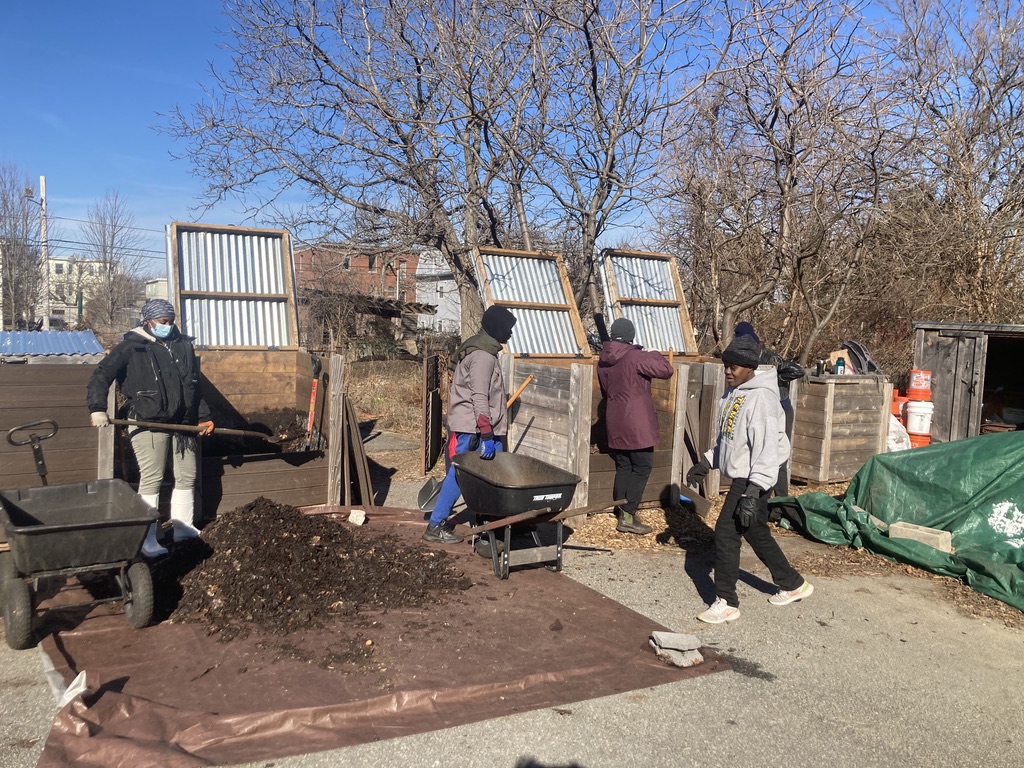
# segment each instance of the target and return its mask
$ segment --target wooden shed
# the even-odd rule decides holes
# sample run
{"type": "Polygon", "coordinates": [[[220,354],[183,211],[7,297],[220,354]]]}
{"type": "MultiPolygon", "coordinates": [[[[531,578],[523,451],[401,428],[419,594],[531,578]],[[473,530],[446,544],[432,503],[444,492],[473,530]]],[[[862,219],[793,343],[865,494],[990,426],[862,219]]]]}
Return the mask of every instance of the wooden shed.
{"type": "Polygon", "coordinates": [[[945,442],[978,435],[986,422],[1020,425],[1024,420],[1024,385],[1020,373],[1020,361],[1024,355],[1024,325],[945,323],[915,321],[914,369],[931,371],[931,392],[934,409],[931,422],[931,437],[933,442],[945,442]]]}

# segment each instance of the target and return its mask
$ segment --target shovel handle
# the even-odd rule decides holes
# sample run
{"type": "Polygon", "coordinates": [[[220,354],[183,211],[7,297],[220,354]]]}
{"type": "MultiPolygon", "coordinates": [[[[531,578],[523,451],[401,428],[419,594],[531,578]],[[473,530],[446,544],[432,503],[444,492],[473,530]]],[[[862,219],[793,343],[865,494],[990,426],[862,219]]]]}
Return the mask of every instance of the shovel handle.
{"type": "MultiPolygon", "coordinates": [[[[203,431],[202,427],[192,425],[174,424],[133,420],[115,419],[110,419],[111,424],[126,426],[137,426],[150,429],[169,431],[178,431],[198,433],[203,431]]],[[[271,442],[278,442],[274,437],[253,431],[214,427],[213,433],[218,434],[251,437],[271,442]]]]}
{"type": "Polygon", "coordinates": [[[535,377],[534,374],[530,374],[510,397],[507,402],[506,407],[510,407],[518,398],[535,377]]]}

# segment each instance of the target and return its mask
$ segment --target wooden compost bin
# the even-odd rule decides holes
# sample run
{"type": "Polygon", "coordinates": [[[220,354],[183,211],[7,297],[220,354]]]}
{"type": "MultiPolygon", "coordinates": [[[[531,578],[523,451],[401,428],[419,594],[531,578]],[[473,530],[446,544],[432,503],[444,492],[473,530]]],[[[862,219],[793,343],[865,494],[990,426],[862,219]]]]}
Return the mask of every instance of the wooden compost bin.
{"type": "MultiPolygon", "coordinates": [[[[534,377],[512,408],[509,435],[510,450],[530,456],[579,475],[583,480],[576,488],[572,509],[613,501],[615,465],[604,445],[602,395],[596,373],[596,360],[579,361],[552,359],[543,361],[502,355],[505,380],[510,391],[514,391],[530,376],[534,377]]],[[[655,448],[654,468],[645,489],[643,503],[669,506],[676,503],[682,478],[692,464],[693,451],[705,452],[714,438],[716,405],[725,383],[721,363],[705,365],[700,358],[675,358],[676,375],[668,380],[652,381],[652,393],[659,422],[660,440],[655,448]]],[[[707,486],[715,487],[719,475],[715,471],[707,486]]]]}
{"type": "Polygon", "coordinates": [[[817,483],[841,482],[851,479],[869,458],[886,450],[892,386],[881,377],[868,375],[826,375],[793,382],[797,390],[794,397],[795,413],[790,470],[791,478],[817,483]]]}
{"type": "MultiPolygon", "coordinates": [[[[31,445],[13,446],[8,443],[6,434],[12,427],[49,418],[58,424],[58,432],[54,437],[40,443],[48,473],[47,480],[52,485],[91,481],[98,479],[97,430],[91,426],[86,394],[88,381],[95,368],[95,364],[2,364],[0,368],[0,421],[4,433],[0,438],[0,487],[7,489],[41,486],[42,482],[36,470],[31,445]]],[[[30,430],[14,435],[15,439],[29,439],[30,430]]]]}
{"type": "MultiPolygon", "coordinates": [[[[205,396],[217,415],[228,414],[231,422],[220,426],[248,429],[260,426],[260,414],[293,410],[303,424],[308,411],[313,378],[312,357],[305,350],[199,350],[205,396]]],[[[328,459],[321,450],[220,456],[203,454],[201,461],[201,481],[202,515],[207,518],[233,510],[262,496],[275,502],[301,506],[326,503],[328,495],[328,459]]],[[[315,424],[328,424],[328,394],[324,391],[318,398],[315,424]]]]}

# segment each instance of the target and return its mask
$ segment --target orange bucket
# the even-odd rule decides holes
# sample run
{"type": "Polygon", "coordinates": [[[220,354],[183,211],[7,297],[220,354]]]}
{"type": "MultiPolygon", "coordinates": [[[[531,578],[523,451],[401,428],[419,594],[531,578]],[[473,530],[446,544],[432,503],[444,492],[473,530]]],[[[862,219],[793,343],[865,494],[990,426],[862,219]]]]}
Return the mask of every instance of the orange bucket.
{"type": "Polygon", "coordinates": [[[924,370],[911,370],[909,374],[907,392],[907,396],[909,400],[920,401],[931,401],[931,372],[924,370]]]}
{"type": "Polygon", "coordinates": [[[923,447],[930,445],[931,439],[930,435],[911,433],[908,432],[908,434],[912,448],[923,447]]]}
{"type": "Polygon", "coordinates": [[[897,390],[894,390],[893,397],[891,403],[891,414],[897,417],[902,423],[904,419],[903,412],[904,404],[908,401],[908,397],[899,395],[897,390]]]}

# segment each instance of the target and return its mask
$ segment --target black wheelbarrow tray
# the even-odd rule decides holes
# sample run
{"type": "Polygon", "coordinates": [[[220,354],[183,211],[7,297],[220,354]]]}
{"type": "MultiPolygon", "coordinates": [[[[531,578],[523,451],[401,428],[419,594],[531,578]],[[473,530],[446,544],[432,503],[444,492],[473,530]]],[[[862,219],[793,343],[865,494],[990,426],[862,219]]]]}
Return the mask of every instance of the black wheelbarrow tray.
{"type": "MultiPolygon", "coordinates": [[[[581,480],[578,476],[532,457],[500,451],[490,460],[484,460],[476,451],[456,455],[452,460],[461,492],[469,510],[486,519],[493,519],[495,524],[483,527],[503,530],[504,540],[492,545],[493,539],[485,547],[492,559],[495,575],[502,579],[509,577],[509,566],[553,561],[554,565],[546,566],[551,570],[560,571],[562,566],[562,521],[559,515],[571,502],[577,485],[581,480]],[[556,521],[556,544],[542,547],[536,529],[530,528],[535,547],[512,550],[512,527],[520,522],[534,522],[556,521]]],[[[478,545],[477,552],[484,553],[478,545]]]]}
{"type": "Polygon", "coordinates": [[[36,593],[44,582],[90,573],[105,573],[112,575],[119,594],[113,597],[94,599],[76,606],[122,601],[129,624],[136,628],[146,627],[152,619],[154,598],[152,576],[146,563],[140,561],[139,553],[149,526],[159,519],[159,513],[151,507],[123,480],[110,479],[79,483],[0,491],[0,517],[10,550],[0,553],[0,571],[6,639],[9,647],[20,650],[32,646],[36,593]]]}

